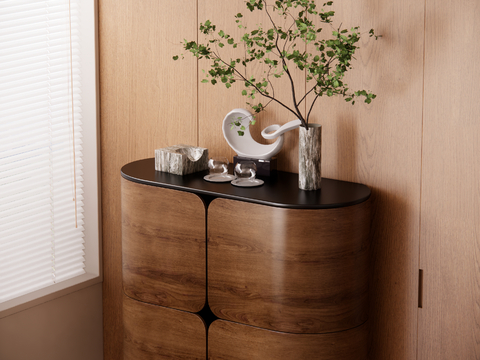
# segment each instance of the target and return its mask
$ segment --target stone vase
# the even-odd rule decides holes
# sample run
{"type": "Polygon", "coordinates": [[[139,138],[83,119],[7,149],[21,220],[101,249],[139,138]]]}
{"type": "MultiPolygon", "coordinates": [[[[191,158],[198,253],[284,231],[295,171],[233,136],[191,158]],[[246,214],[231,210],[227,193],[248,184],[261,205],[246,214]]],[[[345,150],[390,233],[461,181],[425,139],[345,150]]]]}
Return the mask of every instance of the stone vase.
{"type": "Polygon", "coordinates": [[[321,188],[321,125],[317,124],[308,124],[308,132],[305,127],[299,127],[299,188],[303,190],[317,190],[321,188]]]}

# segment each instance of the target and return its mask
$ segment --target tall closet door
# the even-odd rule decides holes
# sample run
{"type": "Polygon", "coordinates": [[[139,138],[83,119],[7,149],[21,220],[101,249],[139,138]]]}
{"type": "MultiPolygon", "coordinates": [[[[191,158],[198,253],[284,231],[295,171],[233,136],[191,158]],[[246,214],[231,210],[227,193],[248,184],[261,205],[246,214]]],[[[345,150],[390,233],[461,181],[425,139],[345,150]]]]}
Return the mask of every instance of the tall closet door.
{"type": "Polygon", "coordinates": [[[480,359],[480,101],[480,87],[478,83],[480,76],[480,43],[477,38],[480,28],[480,3],[476,0],[426,0],[425,104],[422,181],[420,266],[423,270],[424,282],[423,301],[419,310],[419,327],[418,360],[451,360],[455,359],[468,360],[480,359]]]}

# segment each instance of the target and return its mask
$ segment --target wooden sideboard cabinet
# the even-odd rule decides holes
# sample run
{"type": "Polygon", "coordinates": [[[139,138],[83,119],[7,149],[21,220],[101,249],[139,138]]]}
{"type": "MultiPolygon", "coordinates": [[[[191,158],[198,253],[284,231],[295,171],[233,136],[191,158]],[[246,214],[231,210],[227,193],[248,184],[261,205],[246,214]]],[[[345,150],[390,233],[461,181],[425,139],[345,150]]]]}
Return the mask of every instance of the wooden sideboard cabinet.
{"type": "Polygon", "coordinates": [[[203,180],[205,172],[182,176],[155,171],[154,159],[145,159],[125,165],[122,169],[122,221],[124,354],[124,360],[153,359],[297,360],[367,360],[367,324],[369,263],[368,254],[371,217],[370,189],[365,185],[322,178],[322,189],[317,191],[298,190],[298,175],[279,171],[274,177],[266,178],[264,186],[253,188],[237,188],[228,183],[211,183],[203,180]]]}

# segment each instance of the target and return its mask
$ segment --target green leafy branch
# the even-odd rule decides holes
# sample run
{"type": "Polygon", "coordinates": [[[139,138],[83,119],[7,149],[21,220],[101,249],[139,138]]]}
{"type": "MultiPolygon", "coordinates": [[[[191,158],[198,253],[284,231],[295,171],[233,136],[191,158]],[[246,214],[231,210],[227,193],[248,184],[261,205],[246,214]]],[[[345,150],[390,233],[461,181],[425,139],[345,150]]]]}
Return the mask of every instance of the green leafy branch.
{"type": "MultiPolygon", "coordinates": [[[[334,11],[318,10],[314,0],[277,0],[271,5],[265,0],[247,0],[245,3],[249,11],[263,11],[267,14],[271,27],[265,28],[260,24],[250,32],[242,23],[243,13],[235,15],[237,26],[245,31],[239,42],[222,30],[217,31],[216,26],[208,20],[200,25],[199,31],[210,38],[206,44],[184,40],[183,48],[199,59],[204,58],[210,60],[210,70],[204,71],[205,77],[201,82],[214,84],[222,83],[229,89],[237,80],[245,84],[241,94],[247,97],[247,103],[257,114],[265,109],[270,103],[275,102],[289,111],[307,128],[311,113],[319,96],[343,96],[347,102],[355,104],[356,98],[363,97],[366,103],[370,103],[377,95],[365,90],[351,91],[343,80],[347,71],[352,68],[352,62],[360,40],[361,34],[358,26],[350,29],[334,28],[332,22],[334,11]],[[287,104],[276,98],[272,78],[279,78],[287,76],[291,91],[291,103],[287,104]],[[309,89],[300,97],[295,86],[292,71],[301,71],[305,73],[307,84],[312,84],[309,89]],[[226,46],[236,48],[243,43],[244,56],[228,60],[220,55],[220,50],[226,46]],[[256,63],[261,63],[265,68],[263,75],[258,78],[248,74],[248,68],[256,63]],[[332,38],[323,40],[318,36],[323,30],[323,25],[332,28],[332,38]],[[314,96],[305,115],[301,113],[300,106],[310,96],[314,96]],[[312,53],[298,48],[298,42],[308,44],[316,50],[312,53]],[[273,13],[282,18],[288,26],[283,27],[274,21],[273,13]],[[267,104],[253,102],[258,94],[267,99],[267,104]]],[[[237,119],[232,122],[232,128],[239,127],[238,133],[242,136],[245,129],[241,119],[237,119]]],[[[379,39],[372,28],[368,36],[379,39]]],[[[333,5],[332,0],[322,4],[327,7],[333,5]]],[[[252,117],[250,124],[255,123],[252,117]]],[[[180,58],[174,55],[174,60],[180,58]]]]}

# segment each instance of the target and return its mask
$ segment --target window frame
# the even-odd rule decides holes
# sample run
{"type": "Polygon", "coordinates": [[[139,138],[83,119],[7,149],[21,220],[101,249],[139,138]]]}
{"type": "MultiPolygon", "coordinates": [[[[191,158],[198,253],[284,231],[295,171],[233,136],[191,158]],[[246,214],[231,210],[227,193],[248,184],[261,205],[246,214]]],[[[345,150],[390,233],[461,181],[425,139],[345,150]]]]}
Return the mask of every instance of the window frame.
{"type": "Polygon", "coordinates": [[[82,132],[84,145],[83,150],[84,160],[83,164],[84,178],[84,215],[85,223],[84,227],[85,253],[85,273],[75,277],[32,292],[4,302],[0,304],[0,319],[15,313],[104,281],[101,263],[101,217],[100,148],[99,95],[98,24],[98,0],[80,0],[83,12],[81,20],[82,26],[82,32],[81,53],[86,54],[82,59],[82,74],[88,74],[88,76],[82,76],[82,114],[84,119],[95,119],[95,121],[84,121],[82,132]]]}

